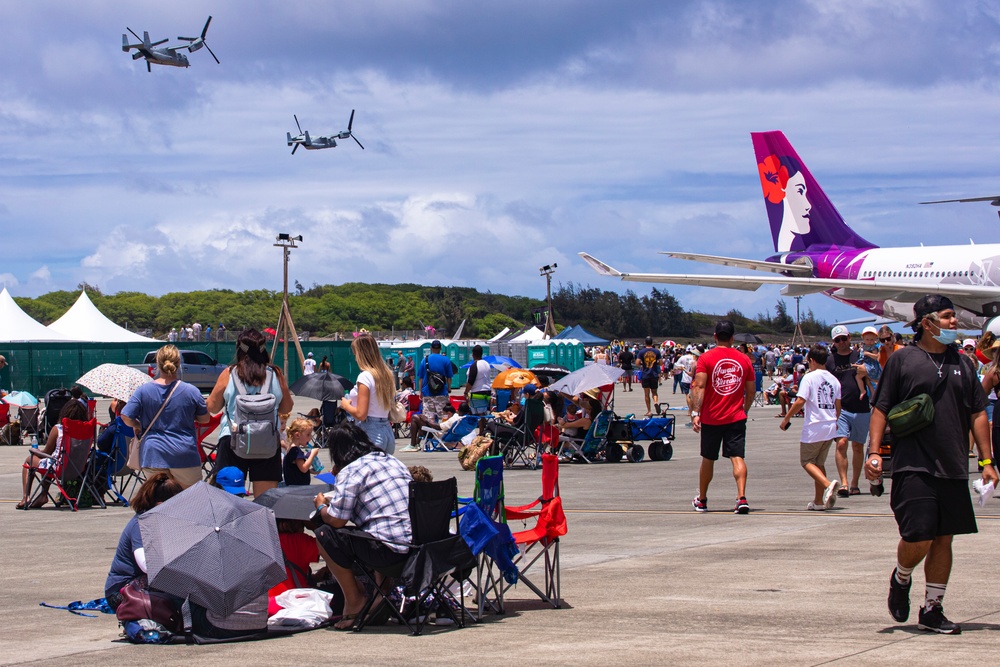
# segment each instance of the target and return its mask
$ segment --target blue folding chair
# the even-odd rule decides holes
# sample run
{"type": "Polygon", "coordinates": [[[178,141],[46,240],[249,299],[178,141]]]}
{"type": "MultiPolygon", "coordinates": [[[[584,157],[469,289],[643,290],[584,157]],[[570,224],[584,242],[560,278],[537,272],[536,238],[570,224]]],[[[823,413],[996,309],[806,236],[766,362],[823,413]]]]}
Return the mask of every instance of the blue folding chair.
{"type": "Polygon", "coordinates": [[[446,432],[427,426],[422,427],[422,438],[420,445],[423,450],[428,452],[437,451],[445,451],[450,452],[455,450],[448,444],[457,445],[462,438],[475,430],[481,417],[474,415],[466,415],[453,425],[446,432]]]}
{"type": "Polygon", "coordinates": [[[134,471],[127,466],[129,443],[134,436],[134,429],[123,422],[119,416],[113,421],[114,433],[109,446],[99,438],[97,447],[93,452],[93,464],[97,466],[93,470],[104,470],[106,482],[105,496],[109,498],[111,502],[117,502],[125,506],[129,505],[128,500],[138,487],[144,480],[140,471],[134,471]]]}
{"type": "Polygon", "coordinates": [[[497,389],[495,393],[495,402],[496,400],[495,409],[497,411],[502,411],[506,410],[510,402],[511,396],[511,390],[507,389],[497,389]]]}

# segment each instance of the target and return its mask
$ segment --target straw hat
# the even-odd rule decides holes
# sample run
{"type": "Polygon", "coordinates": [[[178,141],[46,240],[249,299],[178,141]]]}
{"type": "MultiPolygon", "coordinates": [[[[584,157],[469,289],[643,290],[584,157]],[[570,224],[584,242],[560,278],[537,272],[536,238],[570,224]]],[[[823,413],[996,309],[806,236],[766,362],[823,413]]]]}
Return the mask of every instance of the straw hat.
{"type": "Polygon", "coordinates": [[[583,392],[583,396],[584,395],[596,400],[599,400],[601,395],[600,389],[595,387],[590,389],[583,392]]]}

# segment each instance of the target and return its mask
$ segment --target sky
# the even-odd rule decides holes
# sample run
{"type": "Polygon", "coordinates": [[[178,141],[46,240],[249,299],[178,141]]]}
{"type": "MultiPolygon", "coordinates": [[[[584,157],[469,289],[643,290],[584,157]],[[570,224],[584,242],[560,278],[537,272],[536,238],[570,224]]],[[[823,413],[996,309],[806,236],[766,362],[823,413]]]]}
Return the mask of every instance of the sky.
{"type": "MultiPolygon", "coordinates": [[[[995,165],[1000,136],[1000,0],[915,0],[635,1],[560,0],[471,3],[458,0],[138,3],[0,0],[5,36],[0,42],[0,259],[0,279],[14,296],[31,297],[88,283],[107,293],[138,291],[150,294],[207,289],[282,289],[282,252],[272,245],[278,232],[305,239],[291,254],[289,280],[303,285],[366,282],[450,285],[543,298],[546,285],[537,268],[557,262],[553,281],[644,294],[652,287],[597,276],[576,254],[585,250],[623,271],[709,273],[734,271],[663,257],[658,251],[687,251],[763,259],[773,253],[749,132],[782,129],[852,229],[878,246],[960,244],[996,241],[997,210],[987,204],[917,205],[923,200],[1000,194],[995,165]],[[206,40],[222,64],[203,50],[189,55],[191,68],[147,67],[120,50],[125,26],[156,39],[198,35],[209,13],[213,18],[206,40]],[[312,136],[344,131],[353,108],[355,137],[329,150],[289,152],[285,132],[296,134],[293,113],[312,136]]],[[[780,297],[778,286],[750,292],[663,285],[688,309],[721,313],[735,307],[750,317],[771,308],[780,297]]],[[[801,307],[830,322],[864,314],[820,295],[809,295],[801,307]]]]}

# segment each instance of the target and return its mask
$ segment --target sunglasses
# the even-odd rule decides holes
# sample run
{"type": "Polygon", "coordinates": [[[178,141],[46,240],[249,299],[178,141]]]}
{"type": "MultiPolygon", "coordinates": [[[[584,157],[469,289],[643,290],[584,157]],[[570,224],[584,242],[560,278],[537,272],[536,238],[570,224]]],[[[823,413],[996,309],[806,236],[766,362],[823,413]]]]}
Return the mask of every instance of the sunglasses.
{"type": "Polygon", "coordinates": [[[887,337],[885,338],[880,338],[879,340],[882,342],[891,342],[895,339],[891,337],[887,337]]]}
{"type": "Polygon", "coordinates": [[[849,337],[843,336],[835,338],[834,337],[833,342],[836,343],[845,342],[849,340],[849,337]]]}

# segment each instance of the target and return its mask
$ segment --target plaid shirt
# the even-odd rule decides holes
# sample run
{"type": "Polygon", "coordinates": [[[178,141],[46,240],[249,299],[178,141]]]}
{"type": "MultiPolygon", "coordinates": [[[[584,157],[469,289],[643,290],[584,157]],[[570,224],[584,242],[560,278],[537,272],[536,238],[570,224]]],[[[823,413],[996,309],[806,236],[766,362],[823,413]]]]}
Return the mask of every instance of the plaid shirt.
{"type": "Polygon", "coordinates": [[[409,483],[412,478],[406,466],[393,456],[377,453],[370,453],[352,462],[339,472],[327,512],[331,517],[351,521],[354,525],[386,543],[389,549],[400,553],[408,551],[408,547],[398,543],[411,543],[412,533],[408,508],[409,498],[409,483]]]}

